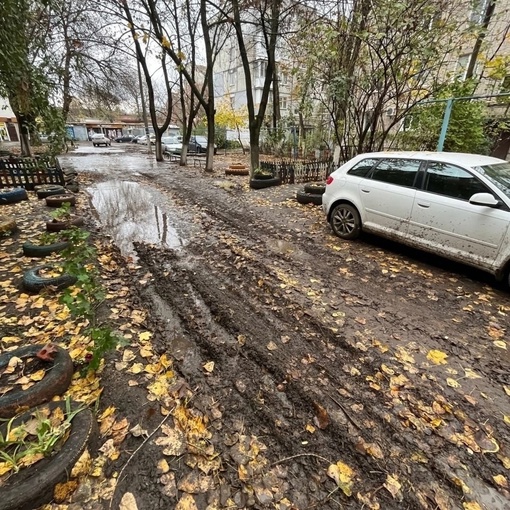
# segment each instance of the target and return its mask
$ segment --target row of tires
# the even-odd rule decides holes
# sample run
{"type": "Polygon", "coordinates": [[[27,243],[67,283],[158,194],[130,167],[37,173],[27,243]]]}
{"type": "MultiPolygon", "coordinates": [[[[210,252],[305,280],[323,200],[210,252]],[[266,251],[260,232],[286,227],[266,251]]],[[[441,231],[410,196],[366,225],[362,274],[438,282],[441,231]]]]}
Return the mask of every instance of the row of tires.
{"type": "MultiPolygon", "coordinates": [[[[68,274],[53,274],[54,266],[47,264],[28,269],[23,275],[22,284],[25,291],[32,293],[37,293],[50,286],[58,291],[76,283],[76,277],[68,274]]],[[[65,202],[75,207],[76,201],[76,196],[57,185],[45,185],[37,188],[36,192],[39,199],[45,199],[47,207],[61,207],[65,202]]],[[[55,243],[38,245],[28,241],[22,245],[23,254],[28,257],[41,258],[60,252],[69,247],[69,241],[63,240],[55,243]]],[[[46,230],[50,232],[58,232],[73,226],[81,226],[84,222],[82,217],[75,217],[67,221],[61,221],[51,220],[46,223],[46,230]]],[[[3,194],[6,198],[6,202],[13,203],[28,199],[27,191],[21,187],[13,190],[5,190],[0,193],[0,199],[3,194]]],[[[13,234],[19,230],[14,218],[0,219],[0,235],[13,234]]]]}
{"type": "MultiPolygon", "coordinates": [[[[68,198],[66,201],[74,200],[72,206],[76,202],[72,191],[60,185],[42,185],[35,188],[38,199],[47,199],[46,202],[48,206],[58,207],[63,204],[63,200],[59,200],[57,197],[64,195],[68,198]]],[[[0,205],[7,205],[17,203],[29,199],[27,191],[23,188],[13,188],[11,189],[4,189],[0,190],[0,205]]]]}
{"type": "MultiPolygon", "coordinates": [[[[279,177],[275,177],[271,175],[266,176],[260,176],[250,179],[249,185],[251,189],[264,189],[269,187],[281,185],[281,180],[279,177]]],[[[225,174],[228,176],[246,176],[250,174],[249,168],[248,170],[245,165],[238,164],[234,164],[229,166],[229,168],[225,169],[225,174]]]]}
{"type": "MultiPolygon", "coordinates": [[[[73,467],[87,446],[91,445],[97,436],[97,424],[93,414],[88,408],[79,409],[80,404],[70,401],[70,413],[78,412],[72,419],[69,435],[58,451],[32,465],[12,474],[2,482],[2,496],[0,500],[0,510],[30,510],[52,501],[55,485],[67,481],[73,467]]],[[[67,351],[54,344],[25,346],[0,355],[0,373],[8,366],[13,357],[21,359],[25,368],[31,366],[27,363],[34,359],[40,362],[35,366],[39,369],[40,363],[44,364],[45,376],[29,388],[24,390],[14,385],[13,389],[0,396],[0,418],[6,420],[0,426],[1,437],[7,437],[8,431],[29,421],[40,412],[52,413],[59,408],[64,415],[69,410],[65,401],[49,402],[55,397],[64,394],[70,385],[74,370],[73,363],[67,351]]]]}
{"type": "MultiPolygon", "coordinates": [[[[67,481],[73,467],[87,446],[92,445],[97,437],[97,423],[91,411],[75,402],[51,401],[54,397],[64,394],[70,385],[74,370],[73,362],[67,351],[60,347],[50,344],[25,346],[0,355],[0,374],[4,373],[13,357],[21,359],[23,364],[22,375],[30,375],[30,371],[44,369],[44,377],[25,390],[13,383],[9,391],[0,393],[0,437],[7,437],[8,430],[28,422],[41,411],[52,413],[59,409],[64,414],[69,411],[74,414],[67,437],[59,449],[43,459],[12,474],[2,480],[0,510],[30,510],[52,501],[55,485],[67,481]]],[[[77,280],[74,276],[63,274],[52,276],[53,265],[42,265],[25,271],[23,278],[23,287],[29,292],[37,292],[50,285],[58,289],[74,284],[77,280]]],[[[66,202],[75,205],[76,197],[62,186],[47,185],[36,188],[37,197],[45,200],[48,207],[59,207],[66,202]]],[[[69,241],[62,241],[42,246],[26,241],[22,247],[24,256],[41,258],[63,250],[69,246],[69,241]]],[[[14,204],[29,199],[26,190],[22,188],[0,190],[0,205],[14,204]]],[[[1,218],[0,223],[0,235],[17,231],[18,227],[14,218],[1,218]]],[[[69,222],[59,222],[51,221],[46,224],[47,231],[58,231],[69,227],[69,222]]],[[[74,218],[73,224],[83,225],[83,218],[74,218]]]]}

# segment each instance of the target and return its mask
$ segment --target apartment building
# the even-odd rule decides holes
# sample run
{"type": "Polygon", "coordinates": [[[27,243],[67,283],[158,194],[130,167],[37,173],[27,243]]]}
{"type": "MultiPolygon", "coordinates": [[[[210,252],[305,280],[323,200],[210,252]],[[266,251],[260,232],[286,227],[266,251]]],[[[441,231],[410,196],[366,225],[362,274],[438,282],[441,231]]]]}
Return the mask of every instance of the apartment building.
{"type": "MultiPolygon", "coordinates": [[[[223,49],[219,54],[215,64],[214,72],[215,95],[217,104],[227,100],[235,111],[247,104],[245,75],[235,36],[230,36],[223,49]]],[[[284,40],[281,39],[276,51],[277,69],[273,79],[266,117],[271,119],[271,125],[283,118],[287,117],[292,110],[292,93],[293,85],[288,63],[284,56],[284,40]]],[[[252,89],[255,106],[260,105],[267,67],[267,57],[263,42],[263,35],[259,26],[255,24],[247,24],[245,30],[245,41],[249,58],[252,81],[252,89]]]]}

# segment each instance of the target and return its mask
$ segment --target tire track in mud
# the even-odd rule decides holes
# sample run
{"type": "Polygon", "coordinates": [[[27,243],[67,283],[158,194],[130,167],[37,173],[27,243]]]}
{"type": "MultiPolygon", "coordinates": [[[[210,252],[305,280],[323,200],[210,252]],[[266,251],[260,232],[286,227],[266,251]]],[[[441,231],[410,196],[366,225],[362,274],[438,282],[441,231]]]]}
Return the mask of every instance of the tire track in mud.
{"type": "MultiPolygon", "coordinates": [[[[334,421],[311,442],[321,455],[333,459],[340,457],[355,467],[358,473],[380,472],[383,477],[369,480],[376,485],[370,488],[375,489],[383,484],[386,473],[401,473],[399,464],[387,459],[383,466],[360,455],[358,439],[361,435],[367,443],[379,441],[386,451],[392,451],[391,443],[400,443],[404,449],[409,450],[410,445],[417,451],[423,450],[428,451],[429,462],[440,467],[427,443],[415,440],[414,436],[404,429],[400,422],[388,423],[387,412],[375,403],[376,395],[356,395],[357,391],[352,385],[334,375],[334,367],[325,368],[325,363],[308,365],[313,374],[306,374],[308,388],[295,381],[284,372],[281,366],[297,366],[297,360],[292,361],[292,356],[282,355],[283,359],[277,359],[267,354],[265,346],[268,341],[282,333],[281,324],[273,330],[259,320],[250,317],[250,310],[257,306],[257,302],[231,288],[220,289],[220,285],[226,285],[221,273],[211,276],[212,265],[208,264],[205,275],[204,268],[195,266],[185,285],[179,282],[170,294],[174,296],[177,289],[189,287],[198,293],[217,321],[234,337],[241,332],[249,333],[253,338],[263,339],[259,348],[254,341],[245,353],[253,362],[251,367],[241,362],[233,372],[230,363],[222,370],[222,359],[230,353],[221,346],[215,345],[213,340],[204,335],[203,327],[196,331],[198,342],[207,353],[206,358],[216,362],[222,378],[230,382],[226,385],[236,387],[235,374],[254,374],[260,365],[276,381],[288,381],[284,391],[288,398],[300,411],[295,419],[299,422],[292,427],[296,430],[303,430],[311,420],[314,402],[325,402],[327,394],[314,392],[312,388],[313,381],[324,379],[324,373],[328,374],[330,391],[335,387],[349,388],[351,402],[365,401],[365,410],[357,419],[359,423],[378,422],[372,431],[366,430],[362,433],[345,426],[345,420],[334,421]],[[344,438],[340,454],[335,446],[339,438],[344,438]],[[220,306],[236,310],[232,313],[221,313],[220,306]],[[225,300],[227,293],[231,298],[225,300]],[[367,399],[371,405],[367,407],[367,399]]],[[[250,410],[263,424],[282,421],[277,411],[265,412],[256,407],[257,393],[246,391],[250,410]]],[[[279,438],[281,455],[285,457],[285,451],[295,456],[300,450],[300,439],[282,435],[277,427],[272,427],[271,436],[279,438]]],[[[420,474],[422,487],[437,486],[445,476],[444,469],[436,467],[437,473],[434,477],[428,469],[420,474]]],[[[438,447],[443,449],[441,460],[455,453],[455,447],[441,443],[438,447]]],[[[323,328],[310,316],[305,314],[309,328],[320,332],[323,328]]],[[[359,353],[356,349],[340,341],[348,359],[359,353]]],[[[151,271],[157,275],[161,254],[157,253],[150,267],[151,271]]],[[[192,308],[187,302],[181,311],[181,317],[184,321],[192,308]]],[[[314,345],[315,353],[323,345],[319,342],[314,345]]],[[[273,408],[278,409],[280,402],[275,400],[273,408]]],[[[338,340],[336,336],[329,334],[329,340],[338,340]]],[[[389,502],[385,502],[385,508],[392,508],[389,502]]],[[[292,329],[290,323],[284,333],[292,329]]],[[[275,309],[274,304],[269,302],[271,309],[275,309]]],[[[266,435],[267,429],[258,433],[266,435]]],[[[343,397],[336,395],[337,402],[343,397]]],[[[400,474],[401,481],[407,476],[400,474]]],[[[376,363],[381,364],[381,356],[376,363]]],[[[265,400],[270,398],[264,393],[265,400]]]]}
{"type": "MultiPolygon", "coordinates": [[[[234,388],[236,384],[235,374],[253,374],[257,382],[257,367],[262,366],[276,384],[290,378],[281,366],[300,367],[298,357],[312,346],[327,361],[306,364],[308,387],[291,379],[285,386],[285,394],[297,412],[295,430],[302,430],[313,414],[313,402],[326,400],[327,392],[315,392],[312,386],[326,374],[329,380],[349,390],[358,402],[365,402],[365,407],[356,417],[359,423],[376,422],[371,440],[380,437],[390,452],[392,443],[398,442],[408,451],[410,443],[417,451],[424,450],[432,469],[426,469],[417,461],[412,466],[420,475],[411,475],[409,485],[405,487],[406,502],[414,508],[425,507],[423,501],[429,499],[434,502],[434,494],[424,488],[418,496],[407,490],[415,482],[419,486],[441,487],[443,478],[450,480],[450,496],[460,503],[462,496],[451,467],[444,461],[449,456],[462,456],[459,462],[473,465],[486,482],[491,483],[491,474],[497,471],[498,461],[473,459],[469,454],[444,441],[420,441],[394,417],[389,420],[387,409],[375,402],[380,394],[363,394],[363,389],[336,375],[339,356],[347,364],[360,356],[360,351],[324,327],[324,317],[309,313],[310,302],[297,292],[284,294],[273,281],[279,281],[273,265],[267,262],[267,246],[258,242],[261,236],[269,237],[280,234],[268,223],[262,223],[256,232],[250,231],[250,225],[256,223],[255,219],[236,213],[231,206],[218,209],[213,199],[205,201],[192,196],[219,224],[209,231],[209,236],[221,237],[221,232],[240,233],[240,242],[254,252],[240,266],[243,272],[234,274],[244,254],[223,245],[221,249],[207,250],[207,246],[196,244],[189,248],[194,254],[193,268],[185,272],[173,283],[164,280],[163,275],[157,276],[165,290],[158,284],[158,291],[178,309],[180,316],[206,356],[214,359],[227,387],[234,388]],[[183,281],[202,299],[214,318],[232,338],[231,345],[235,344],[235,336],[250,331],[252,336],[265,338],[261,347],[253,342],[240,353],[221,344],[215,345],[215,339],[207,337],[204,324],[193,324],[189,318],[194,302],[187,302],[185,306],[171,296],[183,288],[183,281]],[[282,334],[290,335],[295,324],[291,317],[282,312],[282,302],[293,307],[312,334],[300,340],[304,347],[300,351],[292,344],[293,352],[287,355],[282,347],[278,352],[280,359],[276,361],[266,348],[266,343],[282,334]],[[328,360],[329,349],[326,342],[334,346],[335,353],[343,352],[332,361],[328,360]],[[238,357],[234,367],[223,358],[231,352],[238,357]],[[266,294],[256,284],[262,277],[269,290],[266,294]],[[238,289],[239,282],[251,281],[252,287],[238,289]],[[315,340],[326,336],[327,342],[315,340]],[[253,315],[254,308],[261,316],[253,315]],[[234,311],[226,314],[225,309],[234,311]]],[[[364,490],[381,488],[387,473],[402,473],[401,459],[386,458],[375,460],[358,451],[353,430],[344,417],[317,434],[308,437],[313,446],[334,461],[339,457],[355,467],[358,473],[378,472],[380,476],[365,481],[364,490]],[[334,446],[339,437],[345,437],[341,456],[334,446]]],[[[375,289],[367,295],[351,289],[355,286],[352,280],[342,280],[339,294],[343,297],[359,296],[360,306],[385,310],[384,323],[398,322],[401,318],[393,308],[399,299],[383,301],[385,289],[375,289]]],[[[236,401],[237,412],[252,413],[266,426],[279,415],[276,411],[270,412],[257,405],[257,391],[250,388],[243,393],[231,391],[231,398],[236,401]]],[[[299,440],[273,425],[269,432],[276,441],[281,456],[297,454],[299,440]]],[[[414,387],[415,405],[422,399],[431,403],[437,393],[445,393],[445,389],[433,381],[427,381],[422,387],[414,387]]],[[[372,350],[361,370],[359,364],[355,367],[365,377],[374,375],[365,366],[378,367],[389,359],[372,350]]],[[[143,253],[142,258],[156,276],[160,270],[162,254],[143,253]]],[[[392,500],[384,490],[377,494],[384,503],[383,508],[402,508],[401,503],[392,500]]],[[[307,253],[309,261],[319,254],[328,262],[332,256],[323,248],[314,242],[314,255],[307,253]]],[[[293,265],[292,257],[273,252],[272,256],[283,265],[293,265]]],[[[330,276],[317,266],[311,275],[318,279],[330,276]]],[[[355,308],[344,305],[348,321],[356,317],[355,308]]],[[[417,330],[432,337],[436,332],[424,324],[417,330]]],[[[358,264],[365,278],[375,269],[358,264]]],[[[292,268],[296,272],[309,270],[304,263],[292,268]]],[[[255,422],[251,425],[265,435],[267,430],[255,422]]],[[[272,404],[275,410],[281,401],[273,397],[272,404]]],[[[292,242],[292,236],[285,231],[282,236],[292,242]]],[[[447,391],[448,398],[456,397],[456,393],[447,391]]],[[[352,327],[346,327],[347,334],[353,334],[352,327]]],[[[271,402],[271,396],[265,392],[265,399],[271,402]]],[[[309,465],[303,462],[302,469],[309,469],[309,465]]],[[[461,508],[452,501],[452,508],[461,508]]],[[[404,408],[401,413],[408,413],[410,409],[404,408]]],[[[408,479],[405,472],[400,480],[408,479]]],[[[461,412],[467,407],[459,405],[461,412]]],[[[462,426],[458,419],[455,426],[462,426]]]]}

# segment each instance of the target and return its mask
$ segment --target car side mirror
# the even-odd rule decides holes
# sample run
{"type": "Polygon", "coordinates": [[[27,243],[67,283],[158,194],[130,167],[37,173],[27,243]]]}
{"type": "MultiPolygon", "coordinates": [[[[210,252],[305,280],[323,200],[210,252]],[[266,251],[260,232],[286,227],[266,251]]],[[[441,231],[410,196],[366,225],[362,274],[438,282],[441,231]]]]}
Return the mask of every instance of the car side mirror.
{"type": "Polygon", "coordinates": [[[495,208],[499,207],[503,204],[498,200],[490,193],[477,193],[470,197],[469,203],[474,205],[485,206],[495,208]]]}

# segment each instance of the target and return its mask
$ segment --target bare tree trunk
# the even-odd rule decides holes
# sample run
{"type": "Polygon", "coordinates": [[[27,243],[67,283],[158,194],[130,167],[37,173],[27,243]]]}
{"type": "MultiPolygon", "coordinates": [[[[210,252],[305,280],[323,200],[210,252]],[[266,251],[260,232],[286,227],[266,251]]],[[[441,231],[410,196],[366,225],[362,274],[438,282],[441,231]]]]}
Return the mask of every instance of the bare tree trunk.
{"type": "Polygon", "coordinates": [[[474,72],[476,67],[476,63],[480,52],[481,47],[486,35],[489,24],[494,13],[496,4],[496,0],[490,0],[486,7],[484,14],[483,21],[472,51],[466,72],[466,80],[470,79],[474,76],[474,72]]]}
{"type": "Polygon", "coordinates": [[[201,0],[200,14],[205,48],[207,66],[205,79],[207,84],[208,99],[206,111],[207,121],[208,143],[206,157],[205,172],[213,172],[214,145],[215,129],[214,121],[215,113],[214,91],[213,72],[213,54],[207,16],[207,0],[201,0]]]}
{"type": "Polygon", "coordinates": [[[30,142],[29,131],[29,124],[25,116],[16,111],[14,111],[18,124],[20,134],[20,138],[21,156],[26,157],[33,157],[33,153],[30,142]]]}

